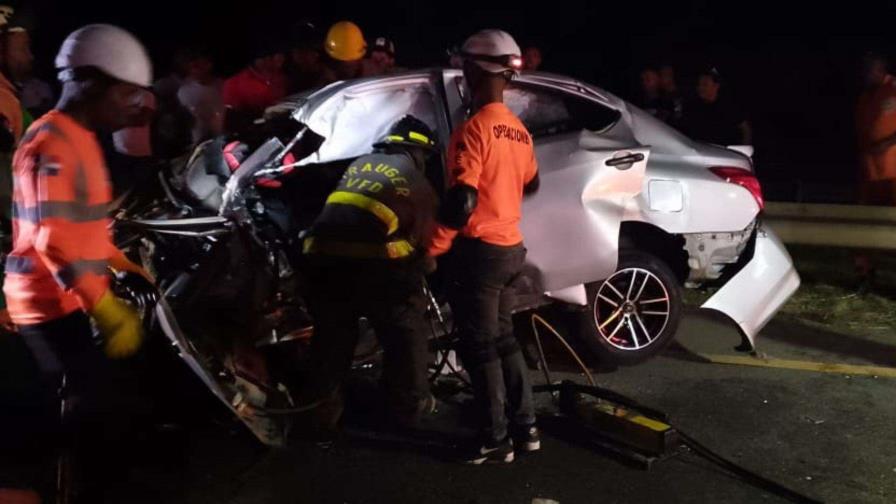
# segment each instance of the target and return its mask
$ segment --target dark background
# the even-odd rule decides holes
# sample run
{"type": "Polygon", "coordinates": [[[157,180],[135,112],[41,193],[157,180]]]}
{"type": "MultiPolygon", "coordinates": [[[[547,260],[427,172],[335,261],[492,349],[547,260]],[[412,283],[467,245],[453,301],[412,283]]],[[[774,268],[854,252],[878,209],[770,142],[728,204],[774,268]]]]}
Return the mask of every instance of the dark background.
{"type": "Polygon", "coordinates": [[[87,1],[35,0],[26,4],[34,24],[34,45],[42,75],[52,77],[52,59],[66,33],[88,22],[112,22],[134,31],[148,46],[161,76],[166,70],[172,50],[181,43],[201,41],[211,47],[224,76],[243,65],[255,34],[268,32],[287,33],[290,23],[309,18],[322,26],[346,18],[359,24],[368,39],[384,34],[396,40],[399,63],[410,68],[444,63],[446,49],[481,27],[498,27],[509,31],[523,44],[536,43],[545,49],[544,69],[574,76],[600,85],[624,98],[632,96],[641,66],[669,61],[677,67],[681,89],[690,94],[698,68],[714,64],[727,81],[727,89],[747,110],[754,126],[757,170],[763,180],[785,192],[794,179],[837,183],[855,180],[853,108],[859,90],[858,59],[870,48],[888,53],[895,48],[896,2],[777,2],[669,1],[657,3],[620,0],[613,2],[542,2],[514,0],[456,1],[379,0],[358,5],[338,1],[318,2],[199,2],[165,0],[106,3],[87,1]]]}

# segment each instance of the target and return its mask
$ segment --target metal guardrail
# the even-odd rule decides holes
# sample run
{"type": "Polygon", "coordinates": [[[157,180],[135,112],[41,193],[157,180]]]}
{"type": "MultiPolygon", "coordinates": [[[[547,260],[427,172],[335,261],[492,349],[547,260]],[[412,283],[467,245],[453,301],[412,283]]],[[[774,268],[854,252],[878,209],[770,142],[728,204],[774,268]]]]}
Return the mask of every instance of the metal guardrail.
{"type": "Polygon", "coordinates": [[[858,248],[896,250],[896,208],[892,207],[767,202],[762,220],[786,243],[849,248],[858,248]]]}

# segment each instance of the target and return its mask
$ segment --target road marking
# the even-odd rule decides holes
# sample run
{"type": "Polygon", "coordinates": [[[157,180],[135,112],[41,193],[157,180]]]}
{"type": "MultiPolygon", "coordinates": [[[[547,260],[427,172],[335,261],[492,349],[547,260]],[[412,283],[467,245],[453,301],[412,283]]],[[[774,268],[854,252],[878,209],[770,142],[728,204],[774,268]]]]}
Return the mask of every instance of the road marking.
{"type": "Polygon", "coordinates": [[[783,369],[852,375],[863,375],[896,378],[896,368],[880,366],[843,364],[769,358],[764,358],[749,356],[738,356],[694,353],[700,357],[712,363],[727,365],[735,365],[783,369]]]}

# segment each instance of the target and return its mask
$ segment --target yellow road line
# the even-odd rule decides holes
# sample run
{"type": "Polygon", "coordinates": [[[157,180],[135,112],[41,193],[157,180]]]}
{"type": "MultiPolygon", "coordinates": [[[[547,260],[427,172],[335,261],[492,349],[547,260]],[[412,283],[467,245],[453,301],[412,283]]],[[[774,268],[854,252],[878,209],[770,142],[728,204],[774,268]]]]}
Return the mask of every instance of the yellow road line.
{"type": "Polygon", "coordinates": [[[735,365],[807,371],[853,375],[863,375],[896,378],[896,368],[880,366],[843,364],[769,358],[764,358],[748,356],[737,356],[695,353],[713,364],[735,365]]]}

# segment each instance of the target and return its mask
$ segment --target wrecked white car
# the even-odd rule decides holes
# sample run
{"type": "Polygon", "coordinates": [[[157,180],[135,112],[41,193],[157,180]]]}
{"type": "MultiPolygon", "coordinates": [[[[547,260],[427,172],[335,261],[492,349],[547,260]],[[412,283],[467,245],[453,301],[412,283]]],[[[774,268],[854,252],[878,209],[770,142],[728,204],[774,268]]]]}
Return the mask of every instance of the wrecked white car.
{"type": "MultiPolygon", "coordinates": [[[[682,313],[681,287],[719,287],[702,308],[720,311],[738,325],[749,347],[761,329],[798,287],[800,281],[785,247],[760,219],[764,201],[749,157],[735,150],[693,141],[639,109],[605,91],[569,78],[539,73],[525,73],[513,82],[504,100],[523,121],[534,136],[542,183],[540,191],[524,200],[522,227],[528,251],[527,279],[520,293],[520,310],[555,301],[584,307],[591,326],[583,342],[604,358],[619,363],[637,363],[655,354],[673,339],[682,313]]],[[[269,114],[287,113],[323,139],[317,151],[298,162],[304,166],[352,159],[366,153],[394,121],[409,113],[423,120],[436,130],[443,146],[465,117],[461,72],[439,69],[340,83],[289,100],[269,110],[269,114]]],[[[434,183],[444,185],[444,174],[436,174],[434,183]]]]}

